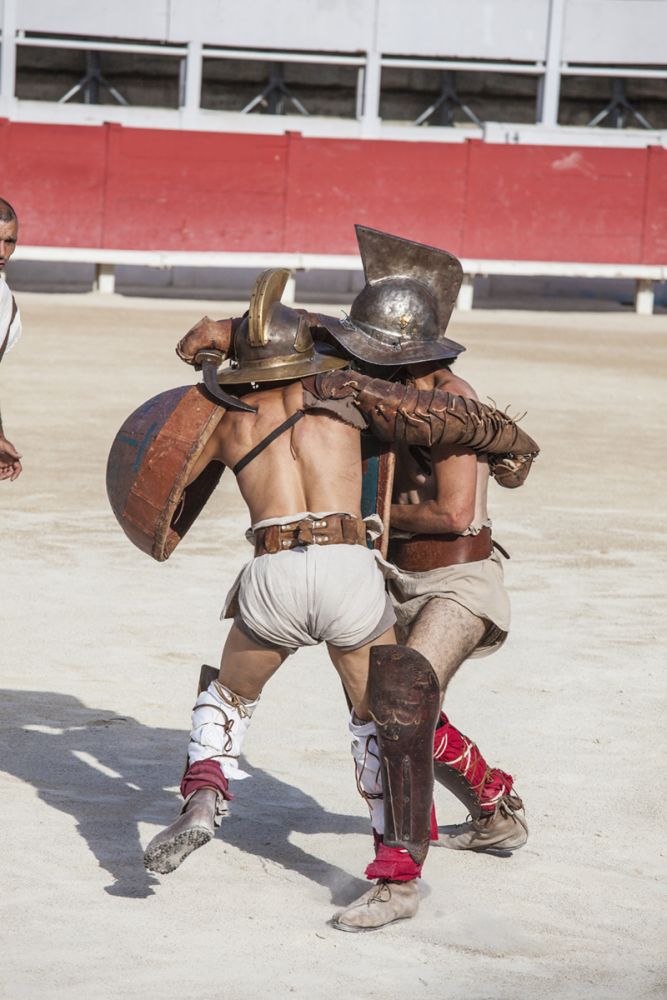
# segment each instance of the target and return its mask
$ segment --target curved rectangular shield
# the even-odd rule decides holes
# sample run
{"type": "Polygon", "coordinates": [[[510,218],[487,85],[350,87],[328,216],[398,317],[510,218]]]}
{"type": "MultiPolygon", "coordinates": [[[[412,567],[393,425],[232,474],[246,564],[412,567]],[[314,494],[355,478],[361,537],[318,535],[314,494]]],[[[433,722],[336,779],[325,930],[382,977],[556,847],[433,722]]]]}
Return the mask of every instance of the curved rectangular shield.
{"type": "Polygon", "coordinates": [[[126,419],[115,438],[109,454],[106,475],[107,492],[112,509],[125,534],[137,547],[159,561],[166,560],[197,518],[218,483],[224,469],[221,463],[213,462],[189,485],[185,487],[193,467],[206,443],[225,413],[224,409],[212,400],[201,386],[182,386],[162,393],[145,402],[126,419]]]}

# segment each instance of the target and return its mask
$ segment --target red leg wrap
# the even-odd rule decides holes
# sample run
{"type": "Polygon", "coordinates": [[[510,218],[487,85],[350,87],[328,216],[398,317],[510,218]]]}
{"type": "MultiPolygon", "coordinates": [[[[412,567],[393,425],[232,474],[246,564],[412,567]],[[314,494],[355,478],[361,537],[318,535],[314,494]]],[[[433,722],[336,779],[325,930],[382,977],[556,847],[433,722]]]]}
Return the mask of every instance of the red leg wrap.
{"type": "Polygon", "coordinates": [[[379,879],[400,882],[413,880],[421,876],[422,866],[415,863],[406,849],[386,846],[374,831],[377,852],[375,860],[368,865],[365,872],[366,876],[370,881],[379,879]]]}
{"type": "Polygon", "coordinates": [[[482,810],[486,812],[494,811],[499,800],[511,791],[513,784],[512,777],[499,769],[489,767],[476,745],[452,725],[445,714],[441,713],[439,723],[434,736],[434,759],[445,763],[463,776],[480,804],[482,810]]]}
{"type": "Polygon", "coordinates": [[[492,812],[496,807],[499,801],[507,795],[511,790],[513,786],[513,777],[497,768],[493,768],[489,770],[485,784],[481,794],[481,807],[483,812],[492,812]]]}
{"type": "Polygon", "coordinates": [[[202,760],[189,765],[183,777],[180,788],[182,795],[184,799],[197,790],[203,788],[211,788],[219,792],[225,800],[231,800],[234,796],[228,792],[228,782],[221,769],[220,765],[214,760],[202,760]]]}

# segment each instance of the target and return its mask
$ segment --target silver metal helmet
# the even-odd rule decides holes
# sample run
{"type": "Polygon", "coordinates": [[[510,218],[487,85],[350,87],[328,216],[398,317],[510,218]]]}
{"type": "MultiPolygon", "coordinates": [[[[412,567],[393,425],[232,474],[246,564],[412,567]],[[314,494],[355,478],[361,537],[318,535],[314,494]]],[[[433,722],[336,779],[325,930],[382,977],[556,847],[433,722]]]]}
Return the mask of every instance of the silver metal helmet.
{"type": "Polygon", "coordinates": [[[229,367],[218,373],[217,382],[222,385],[228,384],[263,383],[296,378],[344,367],[348,364],[345,359],[320,352],[313,341],[308,321],[301,313],[283,304],[280,300],[291,272],[286,269],[271,269],[264,272],[257,278],[251,295],[248,314],[236,331],[234,342],[234,360],[229,367]]]}
{"type": "Polygon", "coordinates": [[[460,287],[463,274],[460,261],[449,252],[359,225],[355,227],[366,283],[353,302],[348,316],[341,320],[318,314],[318,320],[344,349],[355,357],[372,364],[394,366],[436,360],[452,360],[466,348],[444,336],[460,287]]]}

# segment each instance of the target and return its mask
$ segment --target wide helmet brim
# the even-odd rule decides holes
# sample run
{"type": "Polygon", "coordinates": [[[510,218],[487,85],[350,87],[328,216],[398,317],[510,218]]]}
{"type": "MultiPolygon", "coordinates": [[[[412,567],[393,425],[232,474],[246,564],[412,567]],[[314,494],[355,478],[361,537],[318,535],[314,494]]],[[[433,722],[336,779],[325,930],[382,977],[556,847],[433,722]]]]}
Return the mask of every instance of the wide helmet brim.
{"type": "Polygon", "coordinates": [[[228,368],[217,374],[217,382],[221,385],[238,385],[250,383],[260,384],[300,378],[346,367],[349,363],[347,359],[322,352],[316,348],[309,357],[286,362],[284,358],[275,358],[275,364],[271,364],[271,359],[262,359],[261,363],[249,364],[236,368],[228,368]]]}
{"type": "Polygon", "coordinates": [[[448,338],[442,337],[437,340],[414,339],[397,341],[394,345],[382,342],[373,337],[347,319],[343,321],[324,314],[316,314],[318,323],[327,331],[344,350],[357,359],[374,365],[395,367],[438,360],[453,360],[466,350],[464,346],[448,338]]]}

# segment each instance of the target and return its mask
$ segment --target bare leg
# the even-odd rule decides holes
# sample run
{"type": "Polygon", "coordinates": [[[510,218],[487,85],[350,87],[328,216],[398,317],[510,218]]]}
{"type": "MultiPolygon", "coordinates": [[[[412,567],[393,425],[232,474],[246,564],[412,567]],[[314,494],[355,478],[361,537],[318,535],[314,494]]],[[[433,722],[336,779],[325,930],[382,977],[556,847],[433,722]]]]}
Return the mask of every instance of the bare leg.
{"type": "Polygon", "coordinates": [[[218,681],[243,698],[254,700],[259,697],[264,686],[288,656],[290,650],[283,648],[270,649],[254,642],[241,631],[236,625],[232,625],[223,650],[218,681]]]}
{"type": "Polygon", "coordinates": [[[448,684],[460,666],[471,654],[483,639],[488,626],[486,621],[474,615],[459,604],[451,600],[442,598],[433,598],[421,610],[411,629],[407,645],[419,652],[429,660],[437,676],[443,695],[448,684]]]}
{"type": "Polygon", "coordinates": [[[394,644],[396,641],[394,628],[392,627],[373,641],[355,650],[343,650],[327,643],[330,658],[340,677],[358,719],[362,721],[370,719],[368,707],[368,685],[370,650],[373,645],[394,644]]]}

